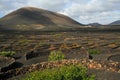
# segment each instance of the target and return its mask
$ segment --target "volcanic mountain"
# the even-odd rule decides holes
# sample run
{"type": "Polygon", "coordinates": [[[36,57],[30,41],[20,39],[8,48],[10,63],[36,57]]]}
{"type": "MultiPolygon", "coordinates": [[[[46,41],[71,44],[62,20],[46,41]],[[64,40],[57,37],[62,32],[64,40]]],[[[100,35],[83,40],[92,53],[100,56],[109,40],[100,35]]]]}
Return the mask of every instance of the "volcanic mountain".
{"type": "Polygon", "coordinates": [[[68,29],[77,28],[81,26],[82,24],[79,23],[75,21],[69,17],[66,16],[61,14],[57,13],[42,9],[31,7],[24,7],[19,9],[15,11],[14,11],[11,13],[5,16],[0,19],[0,27],[4,29],[17,30],[51,30],[68,29]]]}
{"type": "Polygon", "coordinates": [[[120,25],[120,20],[116,20],[118,21],[115,21],[109,24],[110,25],[120,25]]]}
{"type": "Polygon", "coordinates": [[[101,24],[99,23],[91,23],[87,25],[94,26],[101,26],[101,24]]]}

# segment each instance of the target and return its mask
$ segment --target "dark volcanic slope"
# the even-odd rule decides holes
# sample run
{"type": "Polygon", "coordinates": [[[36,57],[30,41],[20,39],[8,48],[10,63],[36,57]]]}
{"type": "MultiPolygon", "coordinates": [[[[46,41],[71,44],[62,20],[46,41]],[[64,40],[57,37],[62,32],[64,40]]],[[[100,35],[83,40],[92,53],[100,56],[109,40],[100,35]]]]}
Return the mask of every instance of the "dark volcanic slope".
{"type": "Polygon", "coordinates": [[[116,20],[118,21],[115,21],[109,24],[110,25],[120,25],[120,20],[116,20]]]}
{"type": "Polygon", "coordinates": [[[81,25],[81,24],[68,17],[61,14],[45,10],[31,7],[23,7],[25,8],[21,8],[7,15],[0,19],[0,25],[2,28],[9,29],[25,30],[38,29],[43,29],[45,30],[50,29],[54,29],[69,28],[73,28],[81,25]]]}

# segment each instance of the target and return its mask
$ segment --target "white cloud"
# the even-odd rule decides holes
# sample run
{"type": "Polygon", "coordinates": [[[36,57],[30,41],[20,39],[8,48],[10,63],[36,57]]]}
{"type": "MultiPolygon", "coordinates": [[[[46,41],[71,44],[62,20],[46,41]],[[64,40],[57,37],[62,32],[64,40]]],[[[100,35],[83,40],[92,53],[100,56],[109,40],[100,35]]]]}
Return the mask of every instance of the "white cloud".
{"type": "Polygon", "coordinates": [[[63,0],[51,0],[53,1],[47,0],[32,0],[29,2],[28,3],[29,6],[33,6],[46,9],[57,12],[58,11],[62,10],[63,8],[64,10],[64,6],[66,5],[66,0],[61,1],[63,0]]]}
{"type": "Polygon", "coordinates": [[[70,16],[80,22],[85,23],[99,22],[105,24],[106,24],[115,20],[120,19],[120,4],[119,6],[120,0],[92,0],[84,4],[82,3],[83,4],[79,3],[73,3],[70,7],[66,8],[63,12],[60,13],[66,14],[70,16]]]}
{"type": "Polygon", "coordinates": [[[22,7],[29,6],[41,8],[53,11],[57,12],[62,11],[69,1],[70,0],[51,0],[53,1],[47,0],[0,0],[0,10],[2,10],[0,13],[6,13],[8,11],[9,14],[9,11],[13,11],[14,10],[22,7]]]}
{"type": "Polygon", "coordinates": [[[38,7],[41,8],[56,12],[59,12],[63,14],[67,15],[80,22],[83,23],[99,22],[105,24],[109,23],[118,19],[120,19],[120,0],[50,0],[52,1],[48,0],[0,0],[0,12],[1,16],[2,16],[12,11],[21,7],[28,6],[38,7]]]}

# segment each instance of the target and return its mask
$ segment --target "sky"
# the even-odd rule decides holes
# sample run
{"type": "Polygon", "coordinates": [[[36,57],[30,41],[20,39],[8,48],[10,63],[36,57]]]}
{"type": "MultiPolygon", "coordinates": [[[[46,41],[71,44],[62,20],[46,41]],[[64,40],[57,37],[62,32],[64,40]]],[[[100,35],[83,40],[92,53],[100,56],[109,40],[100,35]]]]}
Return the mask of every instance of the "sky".
{"type": "Polygon", "coordinates": [[[95,23],[97,22],[103,24],[108,24],[114,21],[119,20],[120,20],[120,0],[0,0],[0,18],[13,11],[22,7],[35,7],[44,9],[49,10],[51,11],[60,13],[68,16],[81,23],[86,24],[91,23],[95,23]]]}

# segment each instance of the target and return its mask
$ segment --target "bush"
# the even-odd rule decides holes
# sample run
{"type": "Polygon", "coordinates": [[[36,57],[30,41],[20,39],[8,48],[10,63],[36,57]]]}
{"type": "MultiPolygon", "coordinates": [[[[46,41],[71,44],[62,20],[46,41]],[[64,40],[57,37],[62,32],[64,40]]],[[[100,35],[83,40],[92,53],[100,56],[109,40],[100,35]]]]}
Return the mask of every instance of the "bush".
{"type": "Polygon", "coordinates": [[[44,69],[46,70],[40,71],[36,71],[31,73],[26,76],[28,77],[21,79],[24,80],[95,80],[95,76],[93,75],[89,75],[88,77],[87,73],[87,69],[85,67],[78,65],[71,65],[69,66],[63,66],[60,68],[44,69]]]}
{"type": "Polygon", "coordinates": [[[89,52],[87,53],[92,54],[100,54],[100,51],[99,50],[91,49],[87,51],[89,52]]]}
{"type": "Polygon", "coordinates": [[[17,53],[14,51],[2,51],[1,53],[0,51],[0,56],[11,57],[17,53]]]}
{"type": "Polygon", "coordinates": [[[50,61],[61,60],[65,58],[65,55],[61,52],[63,51],[57,51],[53,50],[55,51],[51,51],[49,56],[48,57],[49,62],[50,61]]]}

